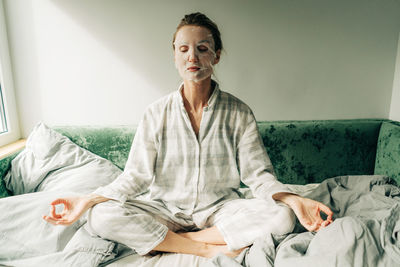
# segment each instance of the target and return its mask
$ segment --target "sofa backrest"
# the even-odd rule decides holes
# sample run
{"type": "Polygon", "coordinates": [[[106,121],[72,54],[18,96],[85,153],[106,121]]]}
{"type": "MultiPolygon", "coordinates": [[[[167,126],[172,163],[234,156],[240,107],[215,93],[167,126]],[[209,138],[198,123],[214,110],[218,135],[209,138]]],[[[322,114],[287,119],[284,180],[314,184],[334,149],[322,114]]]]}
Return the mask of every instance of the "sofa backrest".
{"type": "Polygon", "coordinates": [[[392,122],[383,122],[380,133],[377,147],[377,151],[375,167],[375,174],[379,174],[386,175],[396,180],[397,183],[400,184],[400,123],[391,121],[392,122]]]}
{"type": "Polygon", "coordinates": [[[99,127],[89,126],[59,126],[57,127],[51,127],[56,131],[66,136],[75,143],[91,152],[109,160],[121,169],[123,169],[126,163],[136,129],[134,126],[123,126],[117,127],[113,126],[107,127],[97,126],[99,127]]]}
{"type": "Polygon", "coordinates": [[[298,184],[314,183],[319,182],[327,178],[342,175],[354,175],[373,174],[375,161],[377,143],[380,127],[383,121],[379,119],[356,119],[352,120],[326,120],[304,121],[283,121],[259,122],[259,129],[265,146],[273,164],[278,179],[285,183],[298,184]]]}
{"type": "MultiPolygon", "coordinates": [[[[282,121],[260,122],[258,124],[262,139],[273,164],[278,179],[284,183],[301,184],[319,182],[327,178],[340,175],[374,174],[374,169],[377,141],[382,120],[365,119],[361,120],[332,120],[310,121],[282,121]]],[[[108,159],[122,169],[125,165],[136,128],[127,126],[119,127],[73,127],[55,127],[54,129],[70,138],[74,142],[94,153],[108,159]]]]}

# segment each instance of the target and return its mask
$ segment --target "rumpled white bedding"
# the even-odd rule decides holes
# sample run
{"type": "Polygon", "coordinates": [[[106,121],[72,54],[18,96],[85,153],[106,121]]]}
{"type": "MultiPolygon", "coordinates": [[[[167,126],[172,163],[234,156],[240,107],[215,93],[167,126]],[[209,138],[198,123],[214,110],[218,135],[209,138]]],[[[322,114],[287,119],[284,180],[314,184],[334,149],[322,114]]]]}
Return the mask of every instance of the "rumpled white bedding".
{"type": "MultiPolygon", "coordinates": [[[[13,160],[11,169],[5,178],[8,189],[14,192],[15,196],[0,199],[0,265],[11,266],[97,266],[102,263],[109,262],[122,251],[126,254],[132,254],[130,250],[114,243],[91,235],[85,228],[86,219],[85,215],[70,227],[51,225],[42,219],[43,215],[48,214],[52,200],[64,196],[90,193],[100,186],[105,185],[113,181],[122,171],[107,160],[81,148],[65,137],[40,122],[33,130],[27,141],[26,148],[13,160]]],[[[165,253],[154,256],[141,256],[134,254],[111,263],[109,266],[199,266],[208,261],[204,258],[181,254],[165,253]]],[[[317,185],[298,186],[292,185],[291,189],[295,192],[302,194],[313,189],[317,185]]],[[[242,189],[246,197],[252,197],[249,189],[242,189]]]]}
{"type": "Polygon", "coordinates": [[[42,216],[49,213],[50,204],[54,199],[64,196],[90,193],[100,186],[105,185],[113,181],[122,171],[107,160],[79,147],[67,138],[47,127],[44,123],[39,123],[33,130],[28,138],[25,150],[20,153],[12,162],[11,171],[5,176],[5,182],[8,189],[14,192],[15,196],[0,199],[0,265],[19,266],[95,266],[114,256],[112,251],[115,245],[113,242],[103,240],[95,236],[91,236],[85,229],[86,215],[69,227],[52,225],[43,220],[42,216]]]}

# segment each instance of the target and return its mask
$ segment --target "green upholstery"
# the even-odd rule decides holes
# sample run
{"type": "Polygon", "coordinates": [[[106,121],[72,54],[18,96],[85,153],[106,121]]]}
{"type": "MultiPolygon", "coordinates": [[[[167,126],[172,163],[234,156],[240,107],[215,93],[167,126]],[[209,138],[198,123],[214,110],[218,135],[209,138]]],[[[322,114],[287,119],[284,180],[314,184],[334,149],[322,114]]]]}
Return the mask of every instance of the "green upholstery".
{"type": "Polygon", "coordinates": [[[66,136],[75,143],[91,152],[109,160],[121,169],[123,169],[127,160],[134,135],[136,127],[131,126],[111,127],[102,127],[80,126],[66,126],[62,127],[53,127],[53,129],[66,136]]]}
{"type": "Polygon", "coordinates": [[[382,125],[379,137],[376,159],[375,168],[375,174],[379,174],[386,175],[395,179],[398,184],[400,184],[400,123],[394,122],[384,122],[382,125]]]}
{"type": "Polygon", "coordinates": [[[5,197],[12,195],[12,192],[9,192],[6,188],[4,181],[2,178],[3,177],[4,177],[11,166],[11,161],[17,156],[19,152],[16,152],[11,155],[7,156],[7,157],[0,160],[0,198],[5,197]]]}
{"type": "MultiPolygon", "coordinates": [[[[258,122],[260,133],[275,170],[278,179],[284,183],[301,184],[320,182],[326,178],[341,175],[386,174],[400,181],[400,124],[382,119],[357,119],[353,120],[288,121],[258,122]]],[[[130,126],[113,127],[71,126],[52,127],[57,131],[63,134],[82,147],[96,154],[109,160],[123,170],[127,160],[136,127],[130,126]]],[[[0,177],[4,177],[15,154],[0,161],[0,177]]],[[[0,198],[9,195],[4,186],[4,182],[0,178],[0,198]]]]}
{"type": "MultiPolygon", "coordinates": [[[[259,122],[258,126],[266,148],[274,167],[278,179],[285,183],[300,184],[319,182],[328,177],[339,175],[364,174],[373,174],[377,141],[382,120],[324,120],[320,121],[283,121],[259,122]]],[[[108,159],[122,169],[125,165],[134,133],[134,127],[55,127],[57,131],[69,137],[72,141],[94,153],[108,159]]]]}
{"type": "Polygon", "coordinates": [[[374,168],[376,149],[379,132],[382,120],[365,119],[363,120],[331,120],[309,121],[283,121],[263,122],[259,123],[259,128],[263,141],[275,170],[277,176],[279,180],[285,183],[296,184],[302,184],[320,182],[326,178],[343,175],[373,174],[374,168]]]}

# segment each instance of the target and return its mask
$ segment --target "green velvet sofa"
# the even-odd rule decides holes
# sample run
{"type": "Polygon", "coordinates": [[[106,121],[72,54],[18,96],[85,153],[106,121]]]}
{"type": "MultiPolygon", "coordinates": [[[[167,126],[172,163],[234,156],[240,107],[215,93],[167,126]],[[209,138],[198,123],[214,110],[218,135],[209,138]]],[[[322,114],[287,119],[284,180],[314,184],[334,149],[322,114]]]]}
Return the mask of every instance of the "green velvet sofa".
{"type": "MultiPolygon", "coordinates": [[[[360,175],[381,174],[390,176],[400,184],[400,122],[381,119],[356,119],[354,120],[329,120],[307,121],[271,121],[258,123],[260,133],[267,151],[273,164],[277,176],[280,181],[291,184],[300,184],[317,183],[327,178],[342,175],[360,175]]],[[[132,126],[108,127],[101,127],[67,126],[65,127],[52,127],[57,131],[68,137],[78,145],[96,154],[109,160],[122,169],[125,165],[136,128],[132,126]]],[[[12,160],[19,152],[0,160],[0,177],[4,177],[10,166],[12,160]]],[[[5,197],[14,194],[6,189],[3,179],[0,179],[0,197],[5,197]]]]}

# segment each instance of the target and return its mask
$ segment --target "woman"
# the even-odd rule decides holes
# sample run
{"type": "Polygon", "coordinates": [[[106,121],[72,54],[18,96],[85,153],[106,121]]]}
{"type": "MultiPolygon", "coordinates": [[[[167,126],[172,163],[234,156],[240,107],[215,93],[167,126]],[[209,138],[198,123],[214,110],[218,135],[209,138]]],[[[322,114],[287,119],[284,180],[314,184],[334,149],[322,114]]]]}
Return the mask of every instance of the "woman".
{"type": "Polygon", "coordinates": [[[222,48],[220,33],[215,23],[200,12],[184,16],[173,37],[174,60],[183,82],[179,90],[163,98],[149,106],[137,130],[124,172],[112,183],[87,196],[58,199],[51,203],[53,212],[48,216],[44,216],[45,220],[53,224],[70,225],[90,208],[87,225],[92,232],[104,238],[122,243],[132,248],[142,255],[155,251],[176,252],[211,257],[221,252],[233,257],[246,247],[252,244],[257,237],[267,234],[287,234],[293,230],[296,215],[302,225],[310,231],[316,231],[332,222],[332,211],[321,203],[293,194],[274,177],[272,166],[263,146],[253,114],[249,107],[237,98],[220,90],[218,84],[212,80],[213,66],[219,62],[222,48]],[[244,200],[238,192],[240,181],[249,186],[256,198],[244,200]],[[64,204],[64,209],[59,215],[54,211],[57,204],[64,204]],[[326,221],[321,218],[320,211],[327,215],[326,221]]]}

